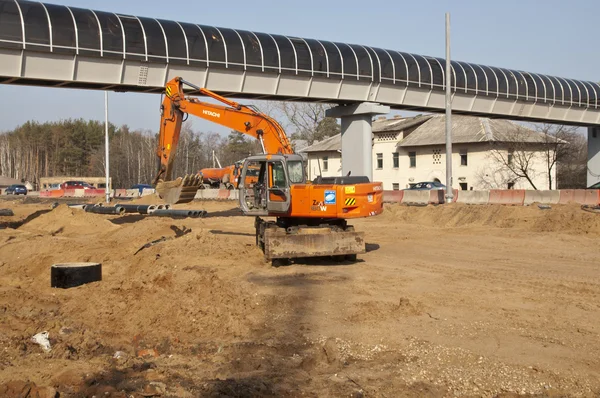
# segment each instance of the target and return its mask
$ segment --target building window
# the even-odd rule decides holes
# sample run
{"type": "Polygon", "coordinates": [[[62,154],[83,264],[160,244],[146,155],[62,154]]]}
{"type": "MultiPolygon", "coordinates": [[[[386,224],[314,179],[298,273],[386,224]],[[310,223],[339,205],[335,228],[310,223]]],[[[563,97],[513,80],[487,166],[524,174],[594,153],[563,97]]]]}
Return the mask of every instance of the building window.
{"type": "Polygon", "coordinates": [[[507,189],[512,190],[510,189],[514,189],[514,187],[515,183],[513,182],[509,182],[507,186],[507,189]]]}
{"type": "Polygon", "coordinates": [[[512,149],[508,151],[507,160],[508,165],[512,167],[514,154],[514,149],[513,151],[512,149]]]}
{"type": "Polygon", "coordinates": [[[434,165],[439,164],[441,164],[441,149],[434,149],[433,152],[433,163],[434,165]]]}
{"type": "Polygon", "coordinates": [[[323,160],[323,171],[328,171],[328,157],[326,156],[324,156],[322,160],[323,160]]]}
{"type": "Polygon", "coordinates": [[[465,150],[463,151],[461,151],[460,154],[461,166],[467,166],[468,164],[468,158],[467,151],[465,150]]]}
{"type": "Polygon", "coordinates": [[[399,190],[399,183],[394,183],[392,184],[393,186],[393,190],[397,190],[395,191],[399,190]]]}
{"type": "Polygon", "coordinates": [[[409,157],[409,167],[414,168],[416,167],[416,152],[410,152],[408,153],[409,157]]]}
{"type": "Polygon", "coordinates": [[[468,184],[466,183],[461,183],[463,182],[459,183],[461,190],[466,190],[464,191],[468,190],[468,184]]]}
{"type": "Polygon", "coordinates": [[[383,154],[381,153],[377,153],[377,169],[383,169],[383,154]]]}
{"type": "Polygon", "coordinates": [[[395,152],[393,154],[393,167],[394,169],[398,169],[399,167],[399,153],[395,152]]]}

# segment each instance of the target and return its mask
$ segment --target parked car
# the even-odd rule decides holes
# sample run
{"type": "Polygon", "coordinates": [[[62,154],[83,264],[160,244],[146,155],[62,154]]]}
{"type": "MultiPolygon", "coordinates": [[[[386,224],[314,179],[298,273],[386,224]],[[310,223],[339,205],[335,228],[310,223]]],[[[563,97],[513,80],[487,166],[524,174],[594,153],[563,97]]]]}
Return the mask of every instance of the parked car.
{"type": "Polygon", "coordinates": [[[138,189],[141,196],[141,193],[142,195],[144,189],[153,189],[155,188],[151,185],[147,184],[135,184],[129,189],[138,189]]]}
{"type": "Polygon", "coordinates": [[[14,184],[9,186],[9,187],[5,189],[5,194],[8,195],[18,195],[22,194],[23,195],[27,195],[28,191],[26,187],[24,185],[18,184],[14,184]]]}
{"type": "Polygon", "coordinates": [[[63,183],[60,186],[61,189],[94,189],[94,187],[87,183],[83,181],[67,181],[63,183]]]}
{"type": "Polygon", "coordinates": [[[426,182],[421,182],[411,185],[410,189],[409,187],[404,190],[442,190],[446,188],[445,185],[438,181],[428,181],[426,182]]]}

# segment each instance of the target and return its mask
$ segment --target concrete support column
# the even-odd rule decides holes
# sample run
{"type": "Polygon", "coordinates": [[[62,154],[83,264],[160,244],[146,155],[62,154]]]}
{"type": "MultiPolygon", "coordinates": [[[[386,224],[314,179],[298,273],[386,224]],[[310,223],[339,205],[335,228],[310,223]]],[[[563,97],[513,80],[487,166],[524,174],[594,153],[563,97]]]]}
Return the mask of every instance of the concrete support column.
{"type": "Polygon", "coordinates": [[[600,181],[600,126],[595,126],[593,127],[588,127],[588,152],[587,175],[587,186],[590,186],[595,183],[600,181]]]}
{"type": "Polygon", "coordinates": [[[372,118],[377,115],[386,114],[390,112],[390,107],[374,103],[365,102],[356,104],[346,105],[341,105],[327,110],[326,116],[333,117],[341,119],[342,155],[342,175],[346,175],[350,172],[352,176],[367,176],[371,182],[373,178],[372,139],[372,118]]]}

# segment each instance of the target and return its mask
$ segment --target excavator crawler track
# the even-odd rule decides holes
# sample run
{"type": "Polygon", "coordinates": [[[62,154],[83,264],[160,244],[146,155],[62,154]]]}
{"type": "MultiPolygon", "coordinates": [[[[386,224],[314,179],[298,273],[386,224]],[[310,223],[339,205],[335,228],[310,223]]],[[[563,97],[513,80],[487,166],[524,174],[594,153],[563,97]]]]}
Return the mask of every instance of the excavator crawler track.
{"type": "Polygon", "coordinates": [[[306,226],[301,225],[284,228],[273,222],[267,222],[258,217],[255,223],[256,229],[256,243],[263,251],[266,260],[288,259],[329,256],[351,258],[356,259],[356,255],[366,252],[364,232],[355,232],[353,225],[342,228],[336,225],[306,226]]]}

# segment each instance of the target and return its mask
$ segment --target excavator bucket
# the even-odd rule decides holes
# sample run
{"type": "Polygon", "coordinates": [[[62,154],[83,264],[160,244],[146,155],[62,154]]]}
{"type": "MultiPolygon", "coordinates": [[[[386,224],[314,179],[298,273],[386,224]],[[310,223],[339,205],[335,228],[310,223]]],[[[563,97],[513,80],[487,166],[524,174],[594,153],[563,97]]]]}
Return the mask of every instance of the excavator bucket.
{"type": "Polygon", "coordinates": [[[194,200],[197,192],[202,186],[202,177],[198,174],[196,175],[186,175],[184,178],[180,177],[172,181],[159,181],[156,185],[156,191],[161,199],[165,200],[166,204],[173,204],[188,203],[194,200]]]}

